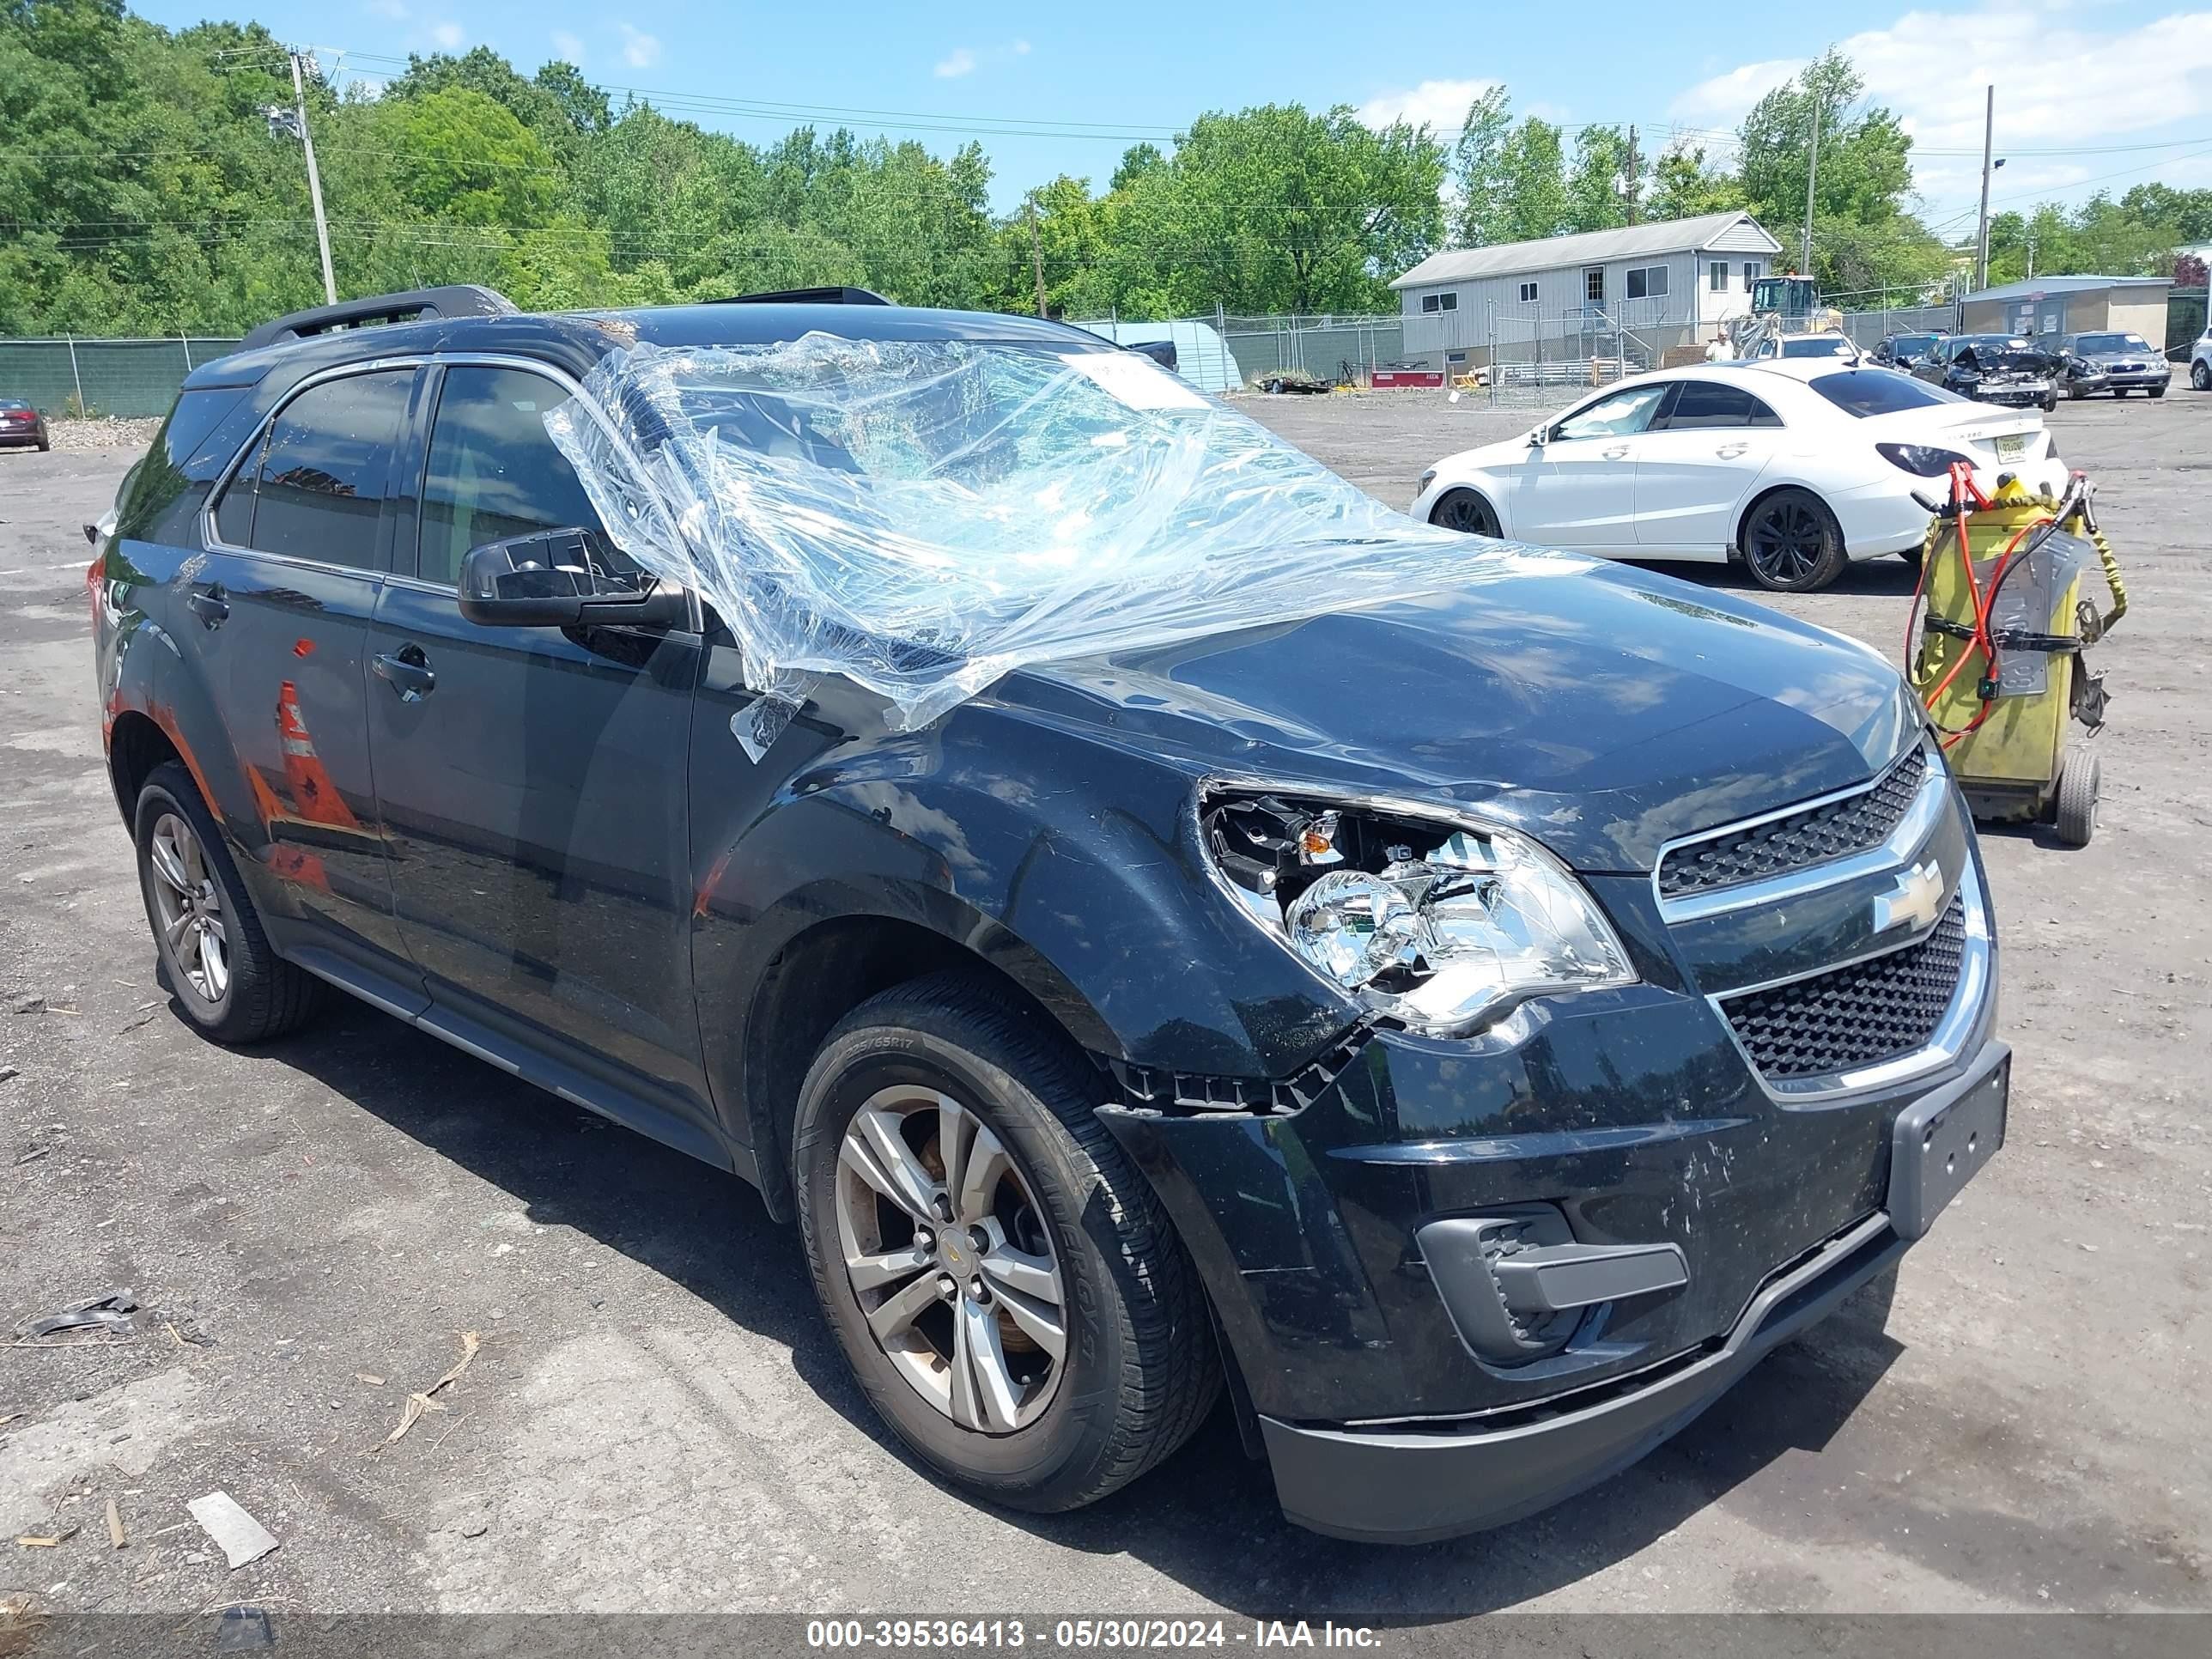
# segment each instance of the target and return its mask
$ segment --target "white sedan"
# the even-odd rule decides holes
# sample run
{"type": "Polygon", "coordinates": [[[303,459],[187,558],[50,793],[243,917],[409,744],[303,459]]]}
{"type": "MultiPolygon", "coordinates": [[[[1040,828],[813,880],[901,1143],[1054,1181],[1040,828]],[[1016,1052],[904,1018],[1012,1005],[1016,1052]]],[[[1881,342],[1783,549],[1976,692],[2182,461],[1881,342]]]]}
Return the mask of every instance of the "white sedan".
{"type": "Polygon", "coordinates": [[[2067,476],[2039,413],[1973,402],[1890,369],[1834,360],[1784,360],[1699,366],[1642,375],[1595,393],[1523,436],[1448,456],[1421,477],[1413,515],[1454,529],[1610,557],[1741,562],[1763,588],[1807,592],[1831,584],[1850,560],[1917,551],[1930,516],[1913,497],[1944,498],[1949,465],[1965,459],[1986,492],[2007,473],[2056,495],[2067,476]]]}

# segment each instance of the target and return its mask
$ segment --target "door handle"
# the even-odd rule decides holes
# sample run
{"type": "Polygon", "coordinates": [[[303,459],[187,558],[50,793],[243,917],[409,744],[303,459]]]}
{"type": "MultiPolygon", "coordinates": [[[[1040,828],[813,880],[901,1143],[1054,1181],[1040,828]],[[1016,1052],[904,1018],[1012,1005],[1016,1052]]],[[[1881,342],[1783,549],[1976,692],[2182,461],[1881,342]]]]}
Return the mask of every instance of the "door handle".
{"type": "Polygon", "coordinates": [[[190,592],[185,601],[186,607],[210,630],[218,628],[229,615],[229,607],[219,585],[190,592]]]}
{"type": "Polygon", "coordinates": [[[1746,443],[1734,442],[1720,446],[1716,452],[1717,458],[1724,459],[1733,459],[1745,453],[1748,447],[1746,443]]]}
{"type": "Polygon", "coordinates": [[[420,647],[410,644],[402,647],[397,653],[379,654],[373,659],[372,666],[375,673],[387,682],[404,702],[419,702],[435,688],[436,678],[420,647]]]}
{"type": "Polygon", "coordinates": [[[1605,459],[1616,459],[1626,456],[1629,451],[1629,447],[1624,444],[1610,447],[1603,451],[1602,454],[1605,459]]]}

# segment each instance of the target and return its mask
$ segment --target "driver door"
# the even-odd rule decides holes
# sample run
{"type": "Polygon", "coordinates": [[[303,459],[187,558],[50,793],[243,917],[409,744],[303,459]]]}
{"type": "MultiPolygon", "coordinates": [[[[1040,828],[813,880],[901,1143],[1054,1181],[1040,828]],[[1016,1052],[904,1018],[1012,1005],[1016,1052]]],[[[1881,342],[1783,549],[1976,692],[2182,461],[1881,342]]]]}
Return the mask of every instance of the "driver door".
{"type": "Polygon", "coordinates": [[[415,497],[399,527],[392,576],[372,617],[368,649],[370,746],[380,805],[391,841],[398,925],[441,1015],[460,1030],[471,1022],[702,1125],[712,1121],[701,1074],[690,961],[689,732],[702,648],[696,631],[627,627],[480,626],[460,616],[455,585],[460,558],[475,545],[536,532],[580,526],[595,535],[603,561],[621,565],[575,474],[544,428],[543,414],[571,394],[550,377],[507,364],[445,363],[422,405],[435,410],[414,457],[415,497]]]}
{"type": "Polygon", "coordinates": [[[1621,386],[1582,406],[1551,426],[1542,445],[1533,447],[1514,500],[1512,532],[1517,538],[1540,545],[1605,555],[1623,555],[1636,547],[1635,495],[1639,441],[1676,385],[1670,381],[1621,386]]]}

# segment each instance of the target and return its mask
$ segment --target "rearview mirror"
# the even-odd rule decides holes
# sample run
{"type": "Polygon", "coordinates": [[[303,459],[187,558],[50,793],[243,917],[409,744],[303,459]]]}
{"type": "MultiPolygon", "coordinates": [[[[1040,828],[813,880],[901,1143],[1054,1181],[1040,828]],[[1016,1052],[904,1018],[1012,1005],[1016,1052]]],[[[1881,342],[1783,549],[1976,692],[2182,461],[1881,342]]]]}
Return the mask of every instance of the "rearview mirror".
{"type": "Polygon", "coordinates": [[[608,571],[595,555],[596,533],[576,526],[479,544],[465,556],[459,574],[459,609],[466,620],[486,626],[590,627],[620,626],[664,628],[684,623],[688,614],[683,592],[645,576],[608,571]]]}

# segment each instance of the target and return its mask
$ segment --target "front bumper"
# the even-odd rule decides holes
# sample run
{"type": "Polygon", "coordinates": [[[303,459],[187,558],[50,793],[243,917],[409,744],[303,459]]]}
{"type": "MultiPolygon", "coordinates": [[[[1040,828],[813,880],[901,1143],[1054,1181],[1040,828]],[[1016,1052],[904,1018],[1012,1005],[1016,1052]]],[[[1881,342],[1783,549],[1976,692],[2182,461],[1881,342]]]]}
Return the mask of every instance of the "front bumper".
{"type": "Polygon", "coordinates": [[[2039,406],[2054,395],[2054,386],[2051,381],[2028,381],[1994,385],[1977,384],[1968,394],[1972,399],[2004,406],[2021,407],[2039,406]]]}
{"type": "MultiPolygon", "coordinates": [[[[1894,1261],[1952,1188],[1931,1200],[1917,1123],[1987,1084],[2008,1057],[1993,1035],[1996,954],[1965,811],[1948,785],[1933,826],[1907,813],[1892,845],[1831,866],[1780,913],[1765,897],[1662,910],[1652,877],[1586,877],[1647,973],[1640,985],[1523,1004],[1482,1034],[1449,1041],[1377,1030],[1300,1075],[1297,1107],[1230,1111],[1110,1104],[1100,1116],[1160,1198],[1207,1287],[1243,1422],[1271,1464],[1286,1515],[1323,1534],[1412,1542],[1496,1526],[1554,1504],[1633,1462],[1693,1419],[1768,1351],[1894,1261]],[[1760,1072],[1731,1024],[1730,1000],[1831,971],[1881,944],[1878,897],[1927,860],[1960,874],[1949,915],[1966,911],[1969,938],[1944,1025],[1909,1066],[1887,1062],[1807,1084],[1760,1072]],[[1625,1288],[1527,1301],[1530,1283],[1654,1258],[1663,1268],[1625,1288]],[[1468,1287],[1492,1284],[1514,1328],[1503,1334],[1468,1287]],[[1528,1229],[1497,1255],[1462,1248],[1507,1224],[1528,1229]]],[[[1958,1158],[1960,1180],[2002,1142],[2000,1114],[1958,1158]]]]}
{"type": "Polygon", "coordinates": [[[2081,382],[2084,392],[2114,392],[2128,390],[2161,388],[2170,384],[2172,371],[2161,368],[2131,372],[2106,371],[2095,376],[2093,382],[2086,380],[2081,382]]]}
{"type": "MultiPolygon", "coordinates": [[[[1827,1316],[1857,1289],[1895,1264],[1934,1218],[1917,1192],[1854,1224],[1769,1278],[1723,1337],[1635,1376],[1485,1421],[1375,1431],[1308,1426],[1263,1417],[1261,1426],[1281,1504],[1289,1518],[1317,1532],[1364,1541],[1418,1543],[1508,1524],[1568,1498],[1634,1463],[1692,1421],[1775,1347],[1827,1316]]],[[[1992,1040],[1963,1076],[1913,1104],[1911,1126],[1930,1121],[1993,1087],[2001,1091],[2010,1049],[1992,1040]]],[[[1996,1138],[1974,1148],[1972,1167],[1955,1172],[1946,1199],[2002,1146],[2002,1104],[1996,1138]]]]}

